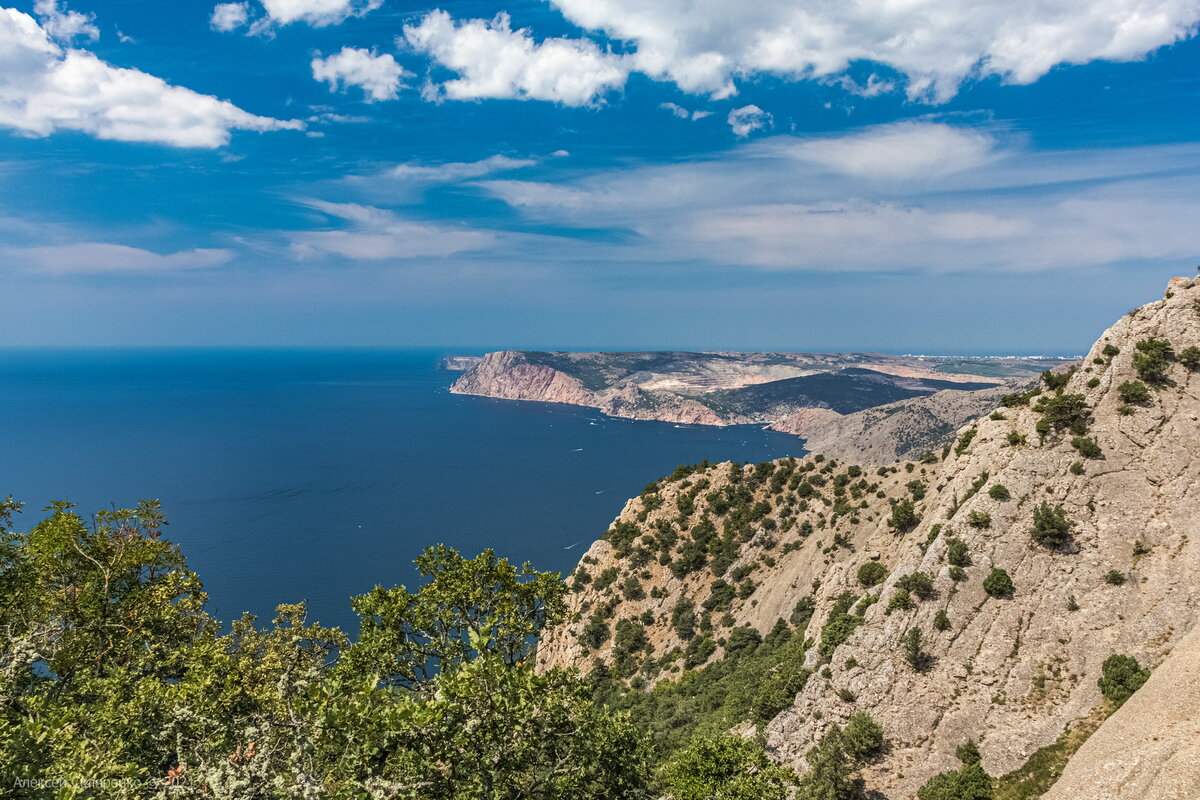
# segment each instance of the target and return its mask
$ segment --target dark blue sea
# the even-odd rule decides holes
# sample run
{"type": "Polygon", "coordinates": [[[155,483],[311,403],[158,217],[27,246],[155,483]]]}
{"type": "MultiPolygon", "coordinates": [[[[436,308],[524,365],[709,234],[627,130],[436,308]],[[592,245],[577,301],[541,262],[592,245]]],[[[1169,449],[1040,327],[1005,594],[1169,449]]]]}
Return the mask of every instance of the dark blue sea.
{"type": "Polygon", "coordinates": [[[212,612],[226,621],[246,610],[268,621],[278,603],[308,600],[312,619],[356,630],[347,599],[378,585],[417,584],[413,559],[425,545],[441,542],[472,555],[488,547],[513,561],[530,561],[538,568],[566,572],[634,494],[679,464],[706,460],[761,460],[803,453],[801,440],[752,427],[710,428],[611,419],[586,408],[453,396],[447,388],[457,374],[438,369],[439,352],[402,350],[0,350],[0,496],[10,493],[27,504],[17,528],[31,527],[50,500],[70,499],[85,513],[112,506],[129,507],[142,498],[159,498],[171,520],[167,531],[205,582],[212,612]]]}

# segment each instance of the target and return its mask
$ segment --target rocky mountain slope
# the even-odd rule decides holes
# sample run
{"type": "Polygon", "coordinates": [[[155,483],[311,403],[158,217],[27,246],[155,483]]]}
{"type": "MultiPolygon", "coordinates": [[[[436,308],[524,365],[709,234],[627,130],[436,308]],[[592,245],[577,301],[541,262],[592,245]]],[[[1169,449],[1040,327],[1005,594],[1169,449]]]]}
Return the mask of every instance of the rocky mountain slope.
{"type": "MultiPolygon", "coordinates": [[[[1200,600],[1200,544],[1196,539],[1200,478],[1200,287],[1192,280],[1174,279],[1165,299],[1133,311],[1103,334],[1077,372],[1049,380],[1041,392],[1005,396],[1002,407],[957,429],[956,443],[925,462],[856,468],[820,455],[754,466],[700,465],[657,482],[627,504],[608,533],[590,548],[572,579],[575,622],[550,632],[538,654],[543,665],[603,663],[616,674],[648,687],[720,658],[736,643],[791,624],[810,641],[793,701],[758,726],[775,758],[804,772],[804,755],[827,730],[866,708],[883,727],[889,748],[864,774],[871,789],[892,800],[911,797],[933,774],[958,767],[954,749],[968,739],[978,742],[985,770],[996,776],[1014,772],[1078,721],[1105,709],[1097,680],[1106,657],[1121,652],[1152,668],[1172,657],[1159,676],[1185,673],[1194,656],[1200,600]]],[[[1168,686],[1136,694],[1076,757],[1064,780],[1079,789],[1070,797],[1188,798],[1186,766],[1196,753],[1179,739],[1195,720],[1173,721],[1157,709],[1180,679],[1167,677],[1168,686]],[[1136,782],[1147,794],[1106,794],[1104,789],[1137,771],[1112,757],[1138,726],[1158,722],[1161,735],[1136,782]]]]}
{"type": "MultiPolygon", "coordinates": [[[[587,353],[498,351],[479,359],[445,359],[447,368],[464,370],[451,387],[451,392],[515,400],[554,402],[594,407],[614,417],[706,425],[767,424],[785,432],[816,437],[818,442],[861,442],[862,449],[852,454],[863,460],[892,451],[902,456],[919,448],[922,452],[940,444],[969,413],[977,413],[995,397],[1047,369],[1063,367],[1064,359],[975,359],[846,354],[637,352],[627,353],[587,353]],[[909,403],[868,418],[853,418],[857,412],[900,402],[909,403]],[[843,429],[871,429],[873,443],[843,435],[843,429]],[[992,392],[973,401],[971,391],[992,392]]],[[[838,451],[850,456],[844,443],[838,451]]]]}

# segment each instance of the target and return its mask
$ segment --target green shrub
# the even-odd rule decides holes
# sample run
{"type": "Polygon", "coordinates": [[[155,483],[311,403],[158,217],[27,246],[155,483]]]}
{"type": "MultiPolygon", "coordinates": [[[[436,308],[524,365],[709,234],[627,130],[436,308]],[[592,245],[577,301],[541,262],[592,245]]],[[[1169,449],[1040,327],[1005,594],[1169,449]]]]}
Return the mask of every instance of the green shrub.
{"type": "Polygon", "coordinates": [[[938,611],[934,618],[933,625],[936,630],[941,631],[945,631],[950,629],[951,625],[946,611],[943,609],[938,611]]]}
{"type": "Polygon", "coordinates": [[[856,761],[866,761],[879,755],[883,752],[884,738],[882,727],[872,719],[869,714],[861,711],[855,711],[849,718],[843,732],[844,741],[847,754],[856,761]]]}
{"type": "Polygon", "coordinates": [[[910,610],[916,607],[908,590],[899,587],[894,593],[886,609],[887,613],[897,610],[910,610]]]}
{"type": "Polygon", "coordinates": [[[739,655],[751,652],[762,643],[762,636],[751,626],[745,625],[731,629],[725,646],[726,655],[739,655]]]}
{"type": "Polygon", "coordinates": [[[998,410],[992,413],[989,417],[990,420],[997,421],[1001,421],[1007,419],[1006,415],[998,410]]]}
{"type": "Polygon", "coordinates": [[[723,611],[729,609],[736,594],[735,587],[721,578],[711,583],[709,595],[702,604],[705,609],[711,611],[723,611]]]}
{"type": "Polygon", "coordinates": [[[902,499],[893,503],[892,511],[887,524],[894,530],[901,533],[909,531],[916,527],[921,518],[916,514],[913,500],[902,499]]]}
{"type": "Polygon", "coordinates": [[[1047,502],[1043,501],[1034,511],[1031,533],[1032,538],[1039,544],[1047,548],[1056,549],[1064,547],[1071,542],[1070,524],[1061,505],[1051,507],[1047,502]]]}
{"type": "Polygon", "coordinates": [[[599,574],[593,585],[595,589],[601,592],[605,590],[615,582],[619,574],[617,567],[608,567],[599,574]]]}
{"type": "Polygon", "coordinates": [[[951,537],[947,539],[947,562],[953,566],[964,567],[971,565],[971,560],[966,542],[955,537],[951,537]]]}
{"type": "Polygon", "coordinates": [[[863,621],[862,617],[849,613],[856,600],[851,593],[847,592],[840,595],[836,599],[828,619],[822,628],[818,647],[818,651],[823,658],[830,659],[837,647],[846,641],[854,631],[863,621]]]}
{"type": "Polygon", "coordinates": [[[1093,438],[1087,437],[1074,437],[1071,442],[1072,446],[1085,458],[1100,458],[1102,451],[1098,444],[1093,438]]]}
{"type": "Polygon", "coordinates": [[[876,586],[881,583],[886,579],[888,572],[887,568],[881,563],[877,561],[868,561],[860,566],[857,572],[857,579],[863,586],[868,587],[876,586]]]}
{"type": "Polygon", "coordinates": [[[1097,377],[1092,377],[1087,383],[1087,388],[1097,388],[1100,384],[1100,379],[1097,377]]]}
{"type": "Polygon", "coordinates": [[[1058,390],[1064,388],[1069,381],[1073,371],[1065,373],[1056,373],[1046,370],[1041,373],[1041,379],[1049,390],[1058,390]]]}
{"type": "Polygon", "coordinates": [[[1105,583],[1112,585],[1123,585],[1126,581],[1126,574],[1114,569],[1109,571],[1105,574],[1104,579],[1105,583]]]}
{"type": "Polygon", "coordinates": [[[693,669],[705,663],[716,650],[717,646],[714,640],[708,634],[698,637],[692,638],[685,650],[684,666],[688,669],[693,669]]]}
{"type": "Polygon", "coordinates": [[[627,599],[634,601],[644,599],[646,595],[641,583],[635,575],[629,575],[623,583],[621,589],[623,596],[627,599]]]}
{"type": "Polygon", "coordinates": [[[972,428],[964,432],[959,439],[954,449],[956,455],[962,455],[967,452],[971,443],[978,432],[976,428],[972,428]]]}
{"type": "Polygon", "coordinates": [[[1150,388],[1146,384],[1141,381],[1127,381],[1120,384],[1117,388],[1118,395],[1123,403],[1137,405],[1143,405],[1148,403],[1151,398],[1150,388]]]}
{"type": "Polygon", "coordinates": [[[1196,370],[1200,365],[1200,347],[1190,346],[1180,352],[1177,359],[1186,367],[1190,370],[1196,370]]]}
{"type": "Polygon", "coordinates": [[[959,566],[951,566],[948,571],[949,576],[954,582],[959,582],[967,580],[967,575],[964,569],[959,566]]]}
{"type": "Polygon", "coordinates": [[[1135,408],[1129,405],[1120,405],[1116,410],[1119,415],[1124,416],[1131,416],[1136,412],[1135,408]]]}
{"type": "Polygon", "coordinates": [[[941,773],[932,778],[918,790],[917,796],[918,800],[993,800],[992,779],[979,763],[964,765],[960,770],[941,773]]]}
{"type": "Polygon", "coordinates": [[[1071,464],[1069,468],[1069,472],[1074,475],[1080,475],[1084,474],[1085,470],[1084,465],[1082,461],[1076,461],[1071,464]]]}
{"type": "Polygon", "coordinates": [[[688,641],[695,635],[696,616],[693,604],[681,598],[671,610],[670,623],[672,629],[681,640],[688,641]]]}
{"type": "Polygon", "coordinates": [[[1164,383],[1167,379],[1167,372],[1170,362],[1174,357],[1174,352],[1171,345],[1167,340],[1158,338],[1151,338],[1137,342],[1136,351],[1133,357],[1133,366],[1142,380],[1151,383],[1164,383]]]}
{"type": "Polygon", "coordinates": [[[1121,654],[1112,654],[1102,663],[1102,675],[1097,681],[1104,697],[1119,705],[1123,703],[1146,682],[1150,675],[1150,671],[1141,667],[1135,658],[1121,654]]]}
{"type": "Polygon", "coordinates": [[[914,626],[907,631],[902,639],[904,659],[915,672],[926,672],[932,665],[932,657],[922,649],[922,630],[918,627],[914,626]]]}
{"type": "Polygon", "coordinates": [[[1044,434],[1054,430],[1060,431],[1065,429],[1076,435],[1086,434],[1090,413],[1083,394],[1064,394],[1052,396],[1042,396],[1033,411],[1043,414],[1038,424],[1039,433],[1044,434]]]}
{"type": "Polygon", "coordinates": [[[1024,445],[1027,441],[1027,437],[1024,435],[1019,433],[1015,430],[1013,430],[1008,433],[1006,441],[1009,446],[1015,447],[1024,445]]]}
{"type": "Polygon", "coordinates": [[[596,649],[606,641],[611,635],[609,627],[604,618],[597,614],[593,614],[581,632],[579,638],[580,644],[589,649],[596,649]]]}
{"type": "Polygon", "coordinates": [[[922,600],[931,599],[936,593],[930,576],[924,572],[918,571],[901,577],[896,583],[896,586],[913,594],[922,600]]]}
{"type": "Polygon", "coordinates": [[[973,528],[982,529],[990,528],[992,519],[990,513],[979,511],[972,511],[968,513],[967,524],[973,528]]]}
{"type": "Polygon", "coordinates": [[[1114,357],[1120,353],[1120,349],[1110,343],[1105,345],[1102,351],[1103,355],[1109,358],[1114,357]]]}
{"type": "Polygon", "coordinates": [[[789,787],[795,780],[792,770],[773,764],[757,740],[722,733],[696,739],[674,754],[661,771],[662,786],[666,793],[677,800],[784,800],[789,794],[789,787]]]}
{"type": "Polygon", "coordinates": [[[983,583],[983,588],[988,595],[995,598],[1007,598],[1012,596],[1015,590],[1013,583],[1009,575],[1004,569],[998,568],[993,568],[983,583]]]}
{"type": "Polygon", "coordinates": [[[1001,484],[994,484],[989,490],[989,498],[996,500],[1001,501],[1010,499],[1011,495],[1007,487],[1001,484]]]}

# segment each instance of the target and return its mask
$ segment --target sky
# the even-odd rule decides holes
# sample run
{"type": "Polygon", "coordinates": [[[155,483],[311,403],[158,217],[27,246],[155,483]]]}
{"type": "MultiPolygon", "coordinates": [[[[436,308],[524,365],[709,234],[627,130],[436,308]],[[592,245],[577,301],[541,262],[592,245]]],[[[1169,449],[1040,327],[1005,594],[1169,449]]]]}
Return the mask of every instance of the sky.
{"type": "Polygon", "coordinates": [[[1200,0],[555,0],[427,5],[388,0],[252,0],[218,3],[184,0],[0,0],[0,346],[394,346],[456,348],[650,348],[951,353],[1080,353],[1127,308],[1159,297],[1169,276],[1194,273],[1200,249],[1200,0]]]}

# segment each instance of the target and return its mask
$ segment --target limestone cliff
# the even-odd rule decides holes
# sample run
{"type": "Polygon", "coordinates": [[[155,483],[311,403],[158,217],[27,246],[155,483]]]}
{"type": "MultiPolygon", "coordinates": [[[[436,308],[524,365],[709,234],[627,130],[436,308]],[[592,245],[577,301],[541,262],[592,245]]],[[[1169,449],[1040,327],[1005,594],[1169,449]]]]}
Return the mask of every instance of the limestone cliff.
{"type": "MultiPolygon", "coordinates": [[[[1200,345],[1200,287],[1192,280],[1175,279],[1166,299],[1136,309],[1105,332],[1078,370],[1035,397],[1027,393],[958,429],[956,442],[930,463],[852,469],[818,456],[757,466],[701,465],[651,485],[627,505],[608,534],[589,549],[572,581],[576,620],[549,633],[539,653],[542,665],[609,663],[652,684],[720,655],[733,629],[748,624],[764,635],[779,619],[796,621],[815,643],[804,657],[813,674],[786,709],[765,724],[765,738],[775,758],[804,770],[804,755],[827,729],[858,708],[867,709],[884,728],[889,751],[865,772],[869,787],[890,799],[910,798],[932,774],[957,767],[954,749],[968,738],[979,742],[984,767],[995,776],[1010,772],[1103,704],[1097,681],[1104,658],[1122,652],[1156,668],[1174,651],[1161,676],[1186,672],[1193,660],[1200,601],[1200,541],[1194,538],[1200,514],[1200,352],[1185,349],[1200,345]],[[632,656],[605,634],[620,622],[645,627],[645,641],[632,656]],[[919,627],[924,655],[919,672],[903,656],[902,638],[919,627]],[[985,591],[984,580],[1002,569],[1014,587],[1012,593],[985,591]],[[878,586],[860,578],[860,567],[873,561],[883,565],[878,586]],[[1032,533],[1040,510],[1043,532],[1062,534],[1036,540],[1032,533]],[[1163,341],[1184,357],[1171,360],[1163,341]]],[[[1163,703],[1174,681],[1168,676],[1135,695],[1079,755],[1093,766],[1069,770],[1064,780],[1077,789],[1050,797],[1188,797],[1184,775],[1196,754],[1178,740],[1196,725],[1194,712],[1177,711],[1174,717],[1138,707],[1163,703]],[[1165,743],[1149,748],[1142,773],[1112,755],[1139,725],[1158,718],[1165,743]],[[1127,778],[1144,793],[1106,794],[1107,788],[1127,778]]]]}

